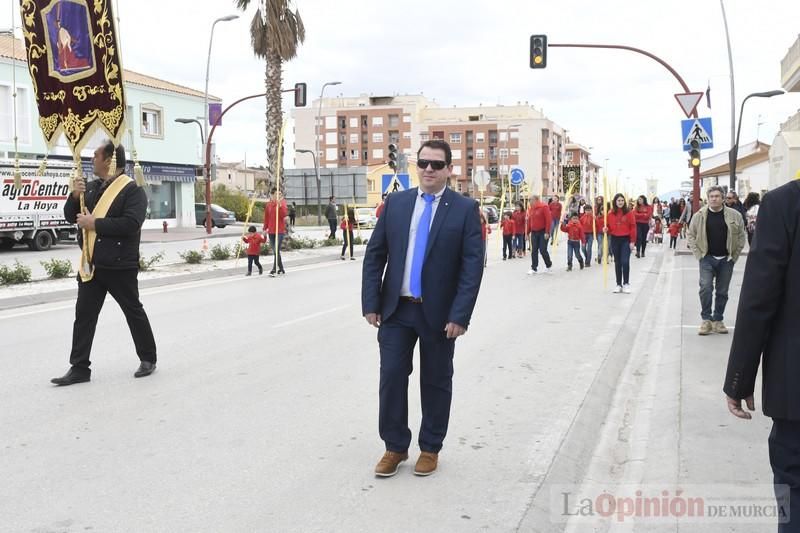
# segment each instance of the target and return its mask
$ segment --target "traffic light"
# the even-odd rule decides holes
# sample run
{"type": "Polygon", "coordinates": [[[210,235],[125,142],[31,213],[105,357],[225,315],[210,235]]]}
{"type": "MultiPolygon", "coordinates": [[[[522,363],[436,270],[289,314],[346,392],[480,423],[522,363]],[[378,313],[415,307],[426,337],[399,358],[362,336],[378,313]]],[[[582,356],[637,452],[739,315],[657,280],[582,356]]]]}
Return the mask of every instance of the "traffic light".
{"type": "Polygon", "coordinates": [[[700,146],[700,142],[695,139],[690,142],[690,149],[689,153],[690,157],[690,165],[692,168],[696,168],[700,167],[701,161],[700,146]]]}
{"type": "Polygon", "coordinates": [[[307,83],[296,83],[294,93],[294,103],[295,107],[305,107],[307,102],[307,83]]]}
{"type": "Polygon", "coordinates": [[[530,38],[530,69],[546,68],[547,58],[547,35],[532,35],[530,38]]]}
{"type": "Polygon", "coordinates": [[[388,165],[392,170],[396,171],[398,167],[398,148],[396,144],[393,143],[388,145],[388,158],[389,160],[388,165]]]}

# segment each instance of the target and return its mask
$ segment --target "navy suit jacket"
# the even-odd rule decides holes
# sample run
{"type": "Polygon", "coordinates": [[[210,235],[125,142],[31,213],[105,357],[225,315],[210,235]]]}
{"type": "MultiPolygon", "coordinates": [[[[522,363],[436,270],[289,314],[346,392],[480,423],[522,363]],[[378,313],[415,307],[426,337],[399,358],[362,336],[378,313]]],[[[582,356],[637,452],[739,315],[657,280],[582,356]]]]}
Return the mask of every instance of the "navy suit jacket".
{"type": "Polygon", "coordinates": [[[800,181],[794,180],[767,193],[763,198],[758,213],[754,237],[748,255],[742,283],[739,304],[723,392],[735,399],[743,399],[754,393],[759,365],[763,360],[762,381],[763,412],[768,417],[800,421],[800,327],[800,220],[800,181]]]}
{"type": "MultiPolygon", "coordinates": [[[[483,273],[484,247],[477,203],[446,188],[438,204],[430,230],[422,273],[422,306],[426,320],[432,328],[443,330],[448,321],[468,327],[477,298],[483,273]]],[[[382,213],[369,240],[363,264],[362,289],[362,313],[379,313],[383,321],[388,320],[397,308],[400,297],[409,238],[409,230],[418,192],[417,188],[387,195],[382,213]]]]}

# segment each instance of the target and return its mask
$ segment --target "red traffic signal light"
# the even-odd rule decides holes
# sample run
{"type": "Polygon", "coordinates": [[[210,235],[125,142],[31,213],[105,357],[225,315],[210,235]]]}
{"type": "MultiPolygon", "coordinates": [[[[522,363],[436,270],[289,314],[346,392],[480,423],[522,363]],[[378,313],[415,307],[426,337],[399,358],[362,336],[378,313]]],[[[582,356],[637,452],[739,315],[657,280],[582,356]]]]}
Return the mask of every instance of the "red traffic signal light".
{"type": "Polygon", "coordinates": [[[530,38],[530,68],[534,69],[545,68],[547,61],[547,35],[532,35],[530,38]]]}
{"type": "Polygon", "coordinates": [[[305,107],[307,103],[307,84],[303,82],[304,83],[296,83],[294,91],[294,103],[295,107],[305,107]]]}

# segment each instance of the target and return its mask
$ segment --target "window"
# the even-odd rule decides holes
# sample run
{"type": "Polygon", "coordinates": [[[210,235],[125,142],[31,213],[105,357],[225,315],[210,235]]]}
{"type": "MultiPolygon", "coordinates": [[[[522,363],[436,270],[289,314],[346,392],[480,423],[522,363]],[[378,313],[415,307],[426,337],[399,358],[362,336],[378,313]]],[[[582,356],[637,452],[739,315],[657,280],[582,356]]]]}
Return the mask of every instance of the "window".
{"type": "Polygon", "coordinates": [[[325,144],[330,145],[335,145],[337,142],[337,134],[334,132],[327,132],[325,138],[325,144]]]}
{"type": "MultiPolygon", "coordinates": [[[[31,134],[30,91],[27,87],[23,87],[17,86],[16,110],[17,122],[16,120],[18,141],[23,144],[31,144],[31,134]]],[[[11,143],[14,136],[14,108],[13,87],[6,85],[0,85],[0,141],[11,143]]]]}
{"type": "Polygon", "coordinates": [[[368,119],[366,115],[362,115],[361,118],[361,124],[362,128],[367,128],[368,126],[368,119]]]}
{"type": "Polygon", "coordinates": [[[403,118],[403,122],[406,123],[411,123],[411,115],[404,115],[403,118]]]}
{"type": "Polygon", "coordinates": [[[345,129],[347,124],[347,121],[345,117],[339,117],[339,128],[341,129],[345,129]]]}
{"type": "Polygon", "coordinates": [[[456,175],[461,175],[462,169],[460,165],[454,165],[453,168],[453,174],[456,175]]]}
{"type": "Polygon", "coordinates": [[[372,141],[375,143],[382,143],[383,141],[383,134],[381,133],[373,133],[372,137],[372,141]]]}
{"type": "Polygon", "coordinates": [[[518,139],[519,137],[519,131],[512,131],[508,134],[510,135],[510,139],[518,139]]]}
{"type": "Polygon", "coordinates": [[[485,150],[483,149],[476,149],[475,152],[475,158],[479,160],[481,160],[485,159],[485,150]]]}
{"type": "Polygon", "coordinates": [[[450,144],[460,144],[461,142],[461,133],[451,133],[450,136],[450,144]]]}
{"type": "Polygon", "coordinates": [[[566,154],[565,162],[573,162],[573,152],[569,151],[566,154]]]}
{"type": "Polygon", "coordinates": [[[357,144],[359,141],[359,135],[356,133],[352,134],[351,133],[349,137],[351,145],[352,144],[357,144]]]}
{"type": "Polygon", "coordinates": [[[389,115],[388,117],[389,127],[396,128],[399,126],[400,120],[399,115],[389,115]]]}
{"type": "Polygon", "coordinates": [[[403,132],[403,139],[411,140],[412,136],[411,132],[403,132]]]}
{"type": "Polygon", "coordinates": [[[325,152],[325,159],[329,161],[335,161],[337,158],[337,152],[336,148],[327,148],[325,152]]]}
{"type": "Polygon", "coordinates": [[[397,144],[400,140],[400,136],[398,131],[390,131],[389,134],[389,142],[397,144]]]}
{"type": "Polygon", "coordinates": [[[375,181],[374,179],[368,179],[367,182],[367,188],[368,192],[372,193],[376,192],[375,181]]]}
{"type": "Polygon", "coordinates": [[[496,147],[492,146],[489,150],[489,157],[492,161],[493,160],[497,158],[498,151],[496,147]]]}
{"type": "Polygon", "coordinates": [[[363,160],[368,160],[368,151],[366,150],[364,150],[362,156],[363,154],[363,160]]]}
{"type": "Polygon", "coordinates": [[[378,116],[374,116],[373,118],[372,116],[372,125],[375,126],[382,126],[383,124],[383,117],[378,116]]]}
{"type": "Polygon", "coordinates": [[[506,142],[508,138],[508,132],[506,131],[500,131],[499,134],[499,138],[500,142],[506,142]]]}
{"type": "Polygon", "coordinates": [[[325,129],[335,129],[336,127],[336,117],[332,116],[328,116],[326,117],[325,118],[325,129]]]}
{"type": "Polygon", "coordinates": [[[148,198],[148,218],[153,219],[171,219],[176,218],[176,203],[175,182],[164,181],[160,184],[152,183],[148,183],[148,186],[144,188],[148,198]]]}
{"type": "Polygon", "coordinates": [[[451,150],[452,154],[452,158],[453,160],[457,160],[462,158],[462,151],[459,149],[455,149],[457,150],[451,150]]]}
{"type": "Polygon", "coordinates": [[[347,159],[347,155],[346,150],[341,150],[340,153],[339,157],[341,160],[345,160],[347,159]]]}
{"type": "Polygon", "coordinates": [[[373,159],[377,159],[382,160],[383,158],[383,153],[384,153],[383,149],[373,149],[372,151],[372,155],[373,159]]]}
{"type": "Polygon", "coordinates": [[[163,138],[163,115],[162,108],[153,104],[143,104],[141,107],[141,136],[144,137],[163,138]]]}
{"type": "Polygon", "coordinates": [[[420,133],[420,141],[423,142],[430,140],[430,134],[426,132],[422,132],[424,133],[420,133]]]}
{"type": "Polygon", "coordinates": [[[350,151],[350,159],[352,160],[356,160],[360,157],[359,156],[358,150],[353,149],[353,150],[350,151]]]}
{"type": "Polygon", "coordinates": [[[517,148],[514,148],[510,149],[510,155],[513,157],[518,157],[519,155],[519,149],[517,148]]]}
{"type": "Polygon", "coordinates": [[[475,142],[485,142],[485,134],[482,132],[476,132],[475,137],[475,142]]]}
{"type": "Polygon", "coordinates": [[[501,148],[499,151],[500,159],[506,159],[508,156],[508,150],[504,148],[501,148]]]}
{"type": "Polygon", "coordinates": [[[346,144],[347,142],[347,135],[345,134],[340,134],[339,137],[339,143],[342,144],[346,144]]]}
{"type": "Polygon", "coordinates": [[[349,124],[350,128],[358,128],[359,121],[358,118],[355,117],[351,117],[349,120],[349,124]]]}

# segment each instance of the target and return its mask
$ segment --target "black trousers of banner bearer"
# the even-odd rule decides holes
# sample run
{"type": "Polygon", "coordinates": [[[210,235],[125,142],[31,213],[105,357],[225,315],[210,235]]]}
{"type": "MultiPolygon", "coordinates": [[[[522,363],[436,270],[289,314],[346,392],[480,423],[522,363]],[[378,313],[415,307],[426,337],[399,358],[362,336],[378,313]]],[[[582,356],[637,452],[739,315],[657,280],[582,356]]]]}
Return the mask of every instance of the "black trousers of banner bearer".
{"type": "Polygon", "coordinates": [[[138,357],[142,361],[156,363],[156,346],[150,323],[139,297],[137,269],[115,270],[96,268],[92,281],[84,282],[78,276],[78,295],[76,304],[70,364],[77,367],[90,368],[90,355],[99,314],[103,306],[107,294],[111,295],[121,308],[129,327],[138,357]]]}

